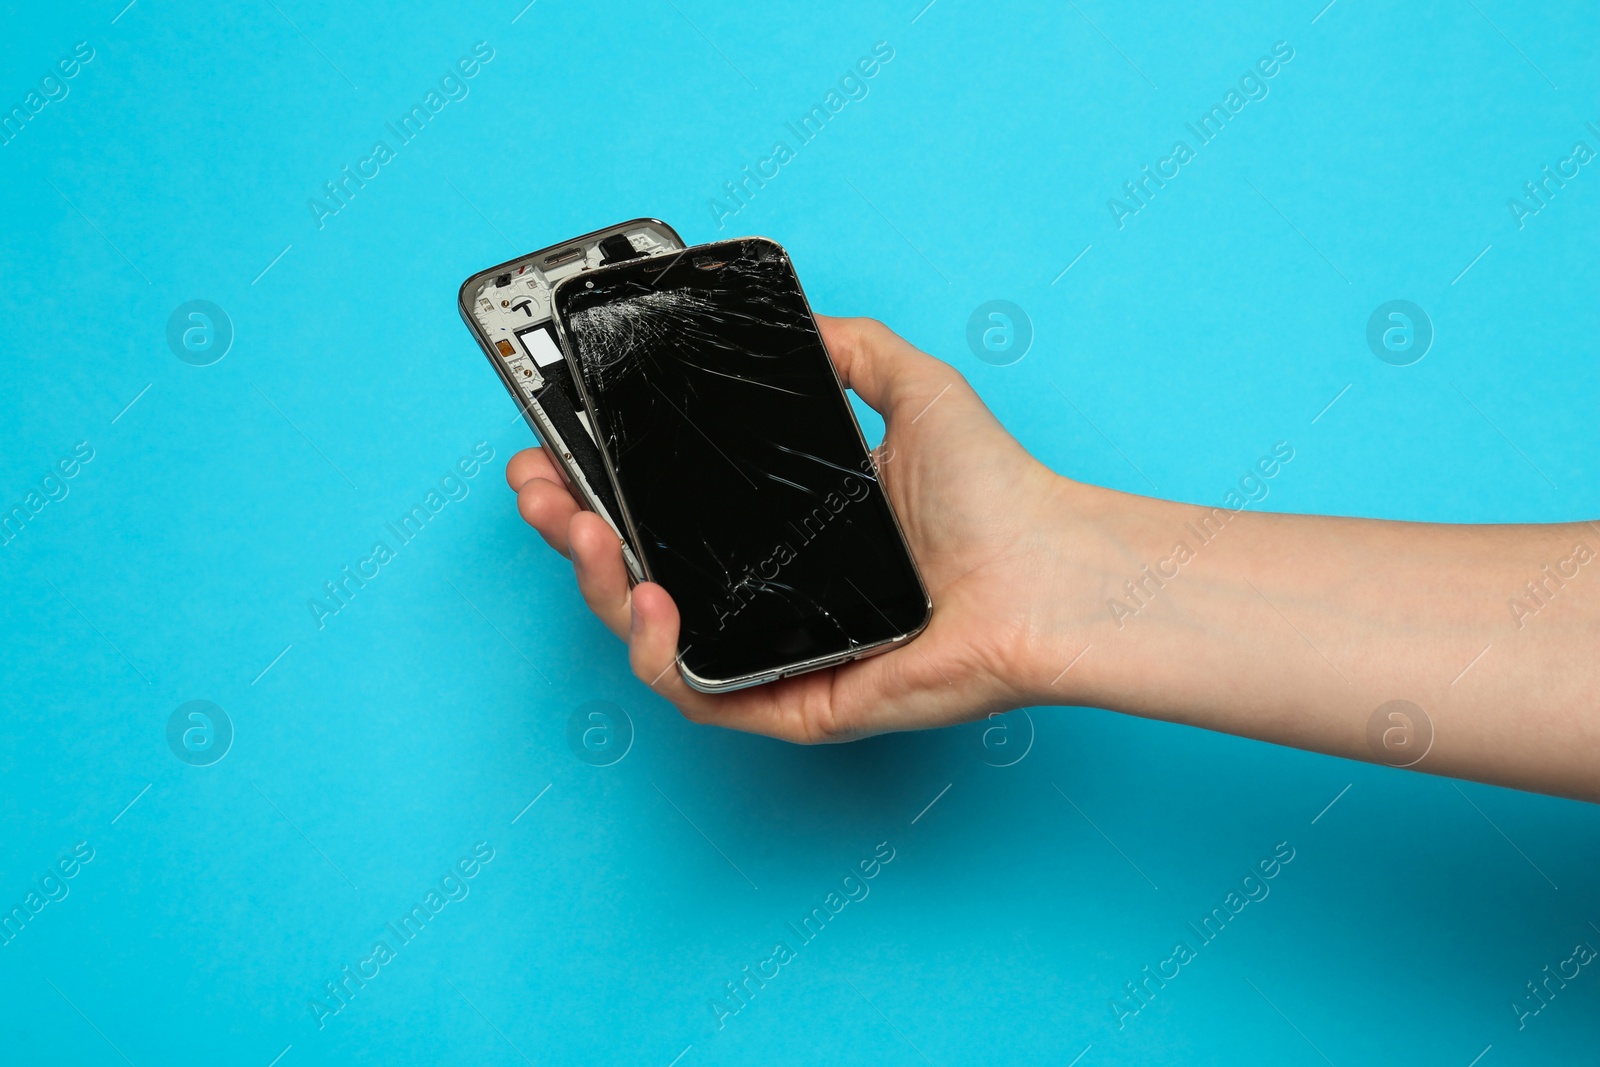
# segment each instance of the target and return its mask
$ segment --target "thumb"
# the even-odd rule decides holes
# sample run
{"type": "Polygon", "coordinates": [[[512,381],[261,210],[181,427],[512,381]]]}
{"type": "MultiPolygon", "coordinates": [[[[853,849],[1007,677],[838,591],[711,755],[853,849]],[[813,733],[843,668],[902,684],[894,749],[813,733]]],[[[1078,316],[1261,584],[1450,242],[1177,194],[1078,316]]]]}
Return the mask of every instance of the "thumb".
{"type": "Polygon", "coordinates": [[[839,318],[816,316],[823,340],[843,383],[887,419],[902,407],[921,409],[943,390],[962,380],[954,368],[914,347],[879,321],[867,318],[839,318]]]}

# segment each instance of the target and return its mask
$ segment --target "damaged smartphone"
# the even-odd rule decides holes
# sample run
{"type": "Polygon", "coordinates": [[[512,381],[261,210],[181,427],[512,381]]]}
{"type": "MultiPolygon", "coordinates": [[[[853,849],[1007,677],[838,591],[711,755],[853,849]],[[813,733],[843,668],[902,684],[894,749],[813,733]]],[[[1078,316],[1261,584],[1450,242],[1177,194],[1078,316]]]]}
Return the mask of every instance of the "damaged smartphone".
{"type": "Polygon", "coordinates": [[[681,612],[678,664],[687,683],[701,692],[724,692],[854,660],[895,647],[923,630],[933,607],[786,251],[770,239],[748,238],[694,247],[668,259],[638,259],[569,276],[555,283],[552,314],[559,343],[573,371],[612,485],[625,538],[635,547],[644,577],[665,586],[681,612]]]}
{"type": "Polygon", "coordinates": [[[554,286],[572,276],[603,266],[682,252],[685,244],[671,227],[656,219],[636,219],[545,248],[472,275],[458,290],[458,311],[580,505],[601,515],[623,538],[624,558],[635,580],[643,580],[637,557],[623,533],[613,487],[595,443],[590,418],[551,328],[551,296],[554,286]]]}

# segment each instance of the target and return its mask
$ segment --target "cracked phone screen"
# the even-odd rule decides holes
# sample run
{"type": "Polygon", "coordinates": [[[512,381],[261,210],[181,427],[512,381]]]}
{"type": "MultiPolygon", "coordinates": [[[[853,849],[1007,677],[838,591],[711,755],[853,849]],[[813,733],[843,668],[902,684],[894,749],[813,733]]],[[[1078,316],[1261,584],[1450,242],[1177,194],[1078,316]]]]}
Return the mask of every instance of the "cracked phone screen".
{"type": "Polygon", "coordinates": [[[915,632],[928,618],[928,599],[786,253],[770,240],[747,239],[694,248],[665,266],[653,259],[597,272],[558,290],[556,305],[586,392],[599,439],[616,482],[631,538],[650,578],[665,586],[681,611],[680,662],[701,684],[728,685],[803,668],[810,661],[861,652],[915,632]]]}

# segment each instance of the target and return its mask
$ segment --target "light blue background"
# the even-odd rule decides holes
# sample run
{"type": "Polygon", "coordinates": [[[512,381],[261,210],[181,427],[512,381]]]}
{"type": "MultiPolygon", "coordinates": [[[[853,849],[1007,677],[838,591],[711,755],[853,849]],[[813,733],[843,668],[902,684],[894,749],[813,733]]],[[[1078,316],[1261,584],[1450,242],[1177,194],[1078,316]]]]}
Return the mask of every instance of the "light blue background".
{"type": "Polygon", "coordinates": [[[810,750],[687,724],[630,677],[621,648],[584,610],[567,568],[517,517],[500,468],[531,437],[456,314],[456,286],[487,265],[627,217],[658,215],[692,241],[756,232],[785,243],[820,311],[874,315],[961,369],[1028,448],[1063,474],[1127,490],[1213,504],[1277,440],[1297,449],[1263,507],[1441,521],[1555,521],[1598,515],[1595,247],[1600,233],[1600,165],[1591,164],[1520,230],[1505,202],[1600,124],[1600,19],[1592,5],[1282,3],[737,5],[500,0],[486,5],[108,2],[6,9],[0,102],[8,110],[81,40],[96,56],[0,155],[3,505],[9,511],[81,440],[95,457],[0,555],[6,610],[0,689],[0,901],[8,911],[79,840],[96,856],[0,954],[1,1059],[19,1063],[439,1064],[1030,1063],[1592,1063],[1600,1037],[1600,976],[1588,968],[1520,1032],[1509,1004],[1583,940],[1600,945],[1600,814],[1594,807],[1306,754],[1092,710],[1040,709],[1007,720],[1020,763],[997,769],[981,725],[810,750]],[[1280,40],[1296,55],[1226,130],[1120,231],[1105,205],[1280,40]],[[481,840],[496,854],[455,902],[320,1031],[308,1003],[481,840]],[[1270,890],[1120,1031],[1109,1004],[1283,840],[1297,851],[1270,890]],[[481,40],[495,51],[469,88],[320,230],[307,204],[481,40]],[[321,630],[306,605],[480,441],[496,459],[321,630]],[[894,862],[720,1032],[710,1003],[883,840],[894,862]],[[881,40],[895,58],[720,231],[709,203],[881,40]],[[1428,310],[1437,338],[1421,363],[1395,369],[1366,349],[1367,315],[1401,297],[1428,310]],[[990,298],[1026,308],[1036,340],[1014,367],[989,367],[966,349],[967,316],[990,298]],[[168,351],[167,316],[191,298],[225,307],[237,334],[226,359],[195,368],[168,351]],[[191,768],[166,746],[167,717],[193,698],[223,706],[237,734],[221,763],[191,768]],[[568,748],[567,717],[590,699],[624,707],[637,735],[621,763],[597,769],[568,748]]]}

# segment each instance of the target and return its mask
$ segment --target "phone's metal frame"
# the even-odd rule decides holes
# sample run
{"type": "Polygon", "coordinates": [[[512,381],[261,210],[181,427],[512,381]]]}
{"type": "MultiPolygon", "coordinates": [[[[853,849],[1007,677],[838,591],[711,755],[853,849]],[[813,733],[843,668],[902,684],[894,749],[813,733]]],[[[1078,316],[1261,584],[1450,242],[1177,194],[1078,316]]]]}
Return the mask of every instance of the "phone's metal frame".
{"type": "MultiPolygon", "coordinates": [[[[911,630],[870,645],[808,660],[796,661],[768,671],[725,679],[709,679],[696,675],[683,664],[681,647],[676,658],[679,672],[691,689],[710,694],[729,692],[857,660],[888,651],[903,644],[920,634],[930,622],[934,604],[879,471],[878,480],[894,529],[902,544],[923,597],[926,609],[920,622],[911,630]]],[[[551,317],[561,348],[587,408],[595,410],[575,349],[559,310],[561,290],[580,278],[591,282],[597,275],[631,265],[635,260],[593,269],[561,280],[551,290],[551,317]]],[[[626,537],[634,544],[640,543],[636,526],[604,441],[600,441],[600,453],[620,506],[626,537]]],[[[793,259],[777,241],[765,237],[756,236],[712,242],[687,248],[674,256],[674,262],[686,255],[712,255],[714,250],[753,241],[764,242],[779,251],[793,268],[793,259]]],[[[838,387],[864,455],[871,459],[872,453],[819,328],[818,333],[834,382],[838,387]]],[[[806,313],[815,322],[814,313],[795,270],[796,284],[806,313]]],[[[643,554],[637,557],[643,577],[635,580],[654,580],[643,554]]]]}
{"type": "MultiPolygon", "coordinates": [[[[684,243],[673,227],[656,218],[636,218],[557,243],[520,256],[475,273],[463,282],[458,291],[458,312],[538,439],[543,450],[555,465],[582,506],[601,515],[619,533],[627,566],[634,581],[643,580],[643,570],[631,546],[629,536],[596,496],[585,473],[578,467],[562,437],[537,401],[524,396],[505,361],[496,350],[493,341],[473,314],[472,301],[494,277],[541,265],[557,253],[580,247],[590,252],[603,239],[645,226],[658,231],[677,246],[667,251],[681,253],[684,243]]],[[[595,267],[580,271],[578,275],[587,275],[604,267],[595,267]]],[[[552,311],[555,286],[550,286],[552,311]]],[[[527,325],[535,325],[547,320],[531,320],[527,325]]]]}

